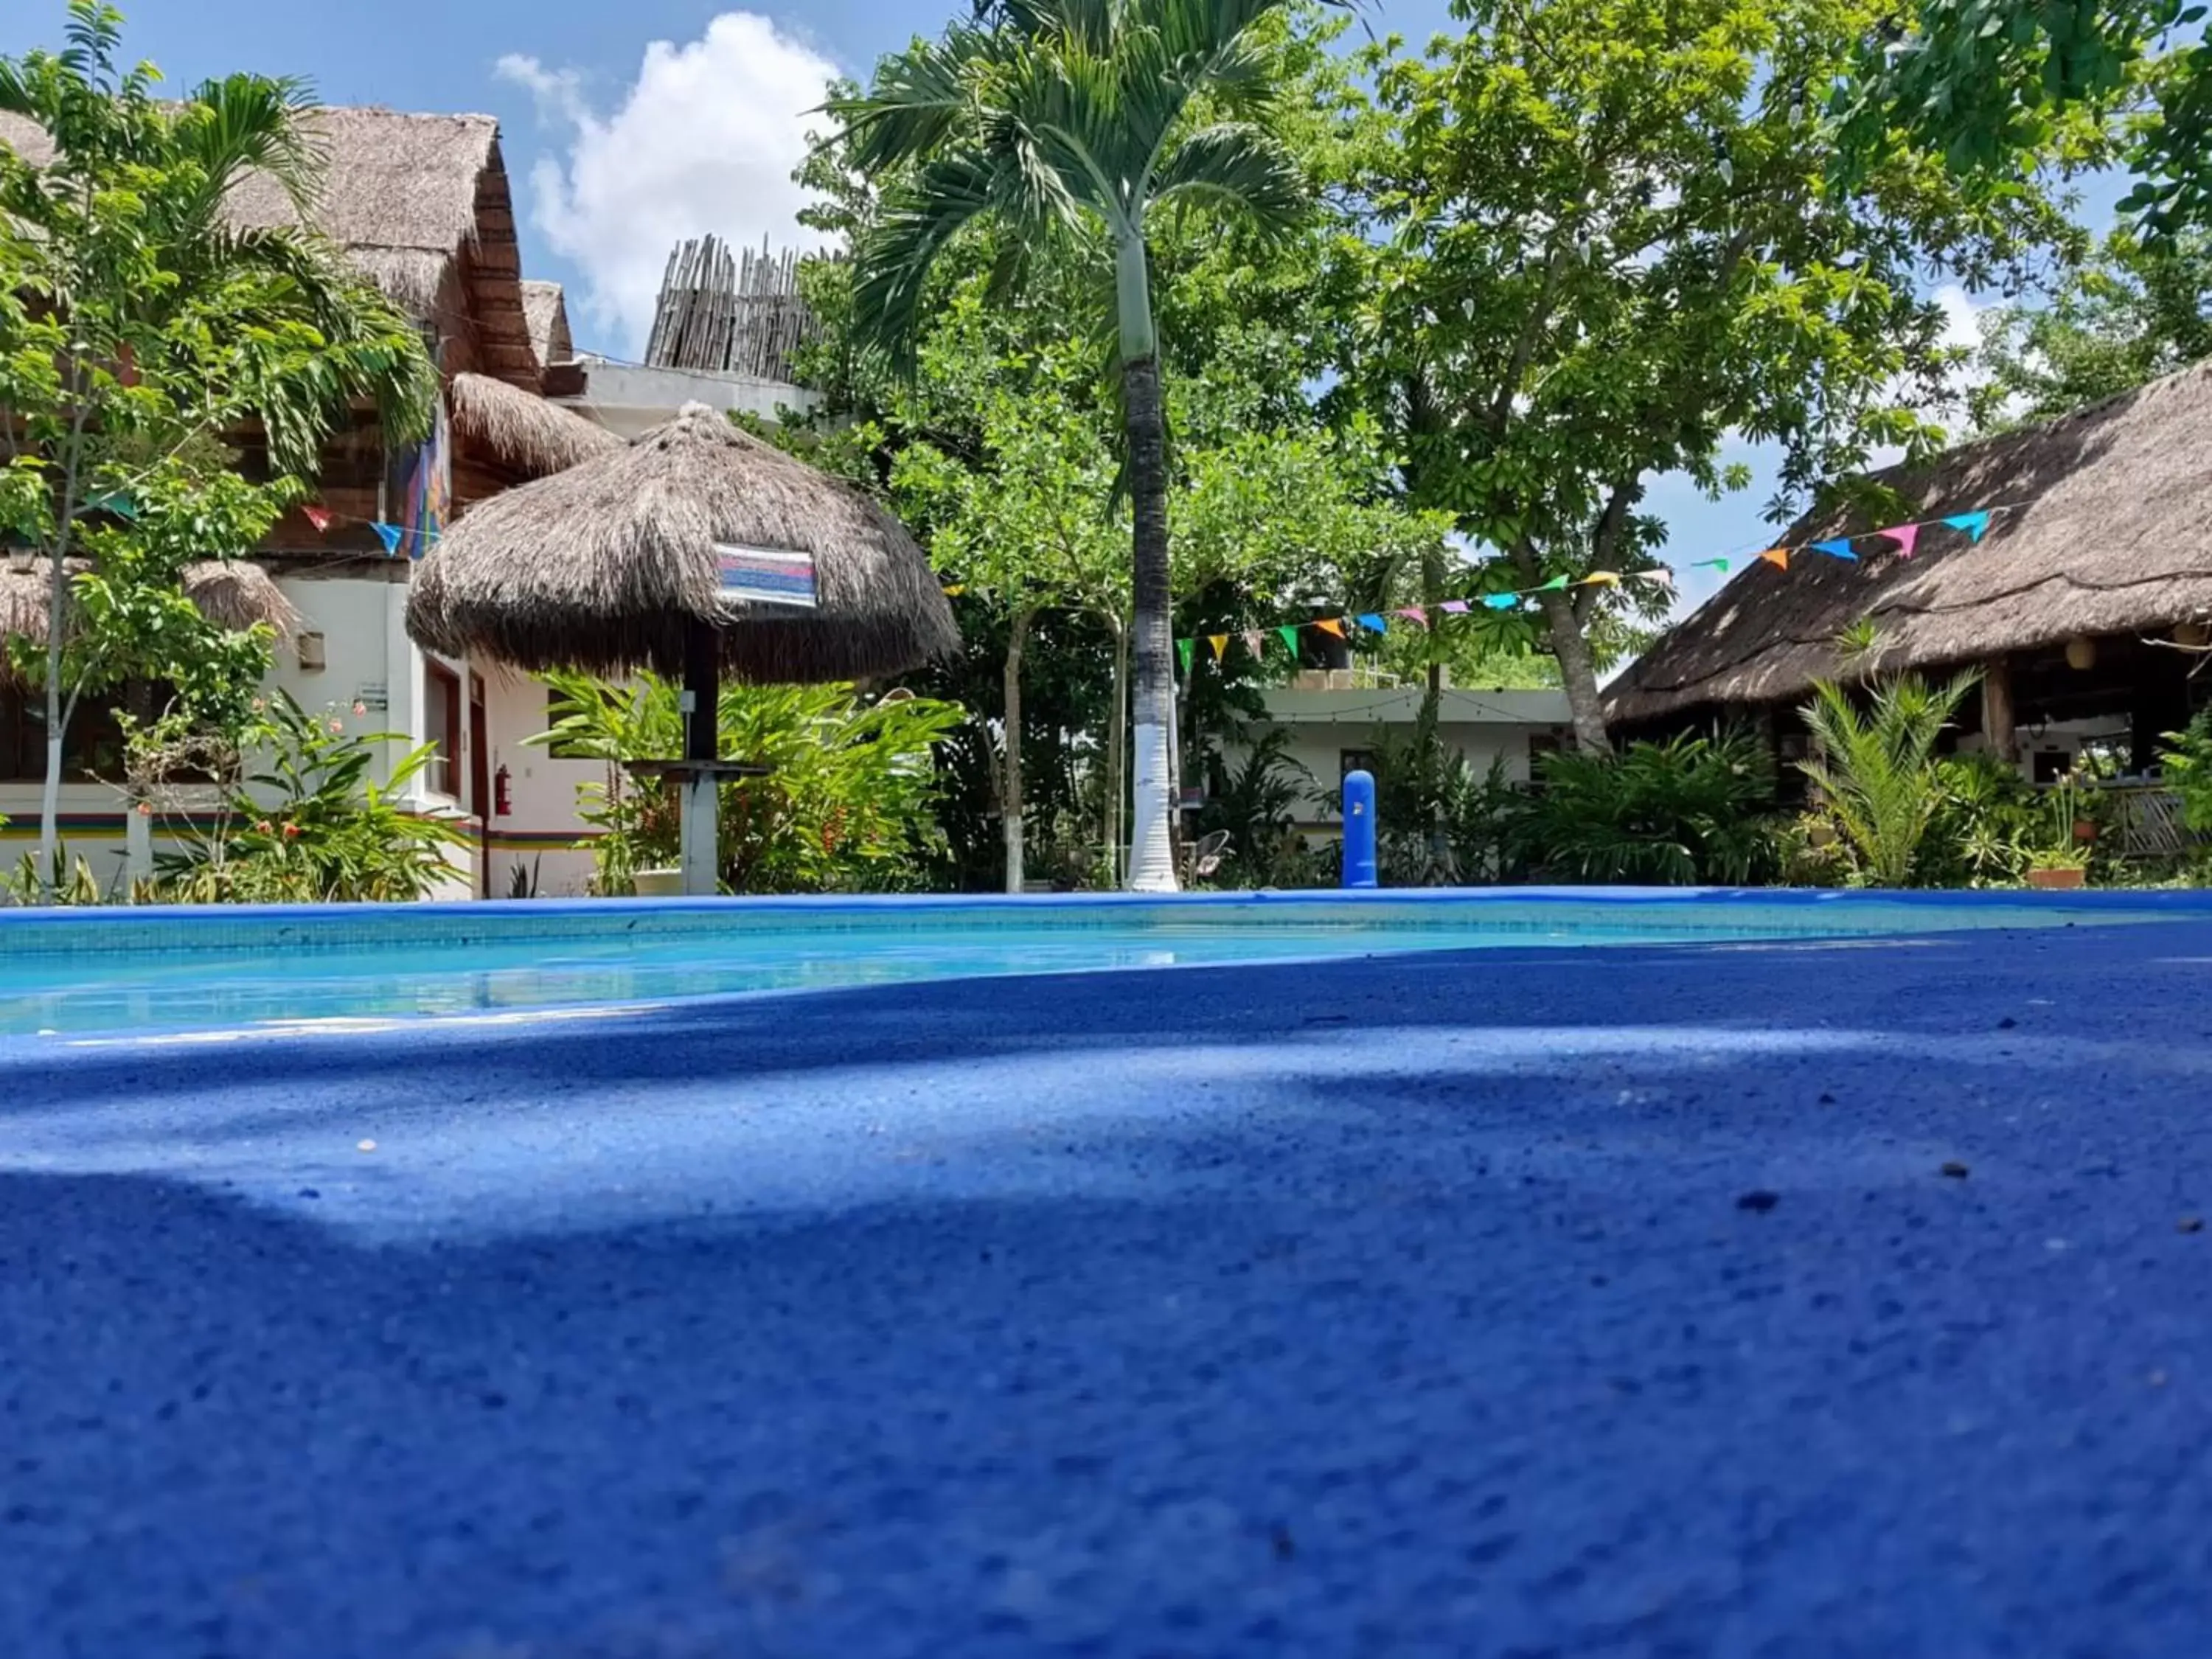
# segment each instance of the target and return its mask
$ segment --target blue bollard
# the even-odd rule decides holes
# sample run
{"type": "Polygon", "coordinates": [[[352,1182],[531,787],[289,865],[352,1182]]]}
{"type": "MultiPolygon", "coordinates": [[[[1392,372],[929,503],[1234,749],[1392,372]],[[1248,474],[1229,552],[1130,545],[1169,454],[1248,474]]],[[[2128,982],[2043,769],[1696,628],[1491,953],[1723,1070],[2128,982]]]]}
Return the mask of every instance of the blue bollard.
{"type": "Polygon", "coordinates": [[[1377,887],[1376,828],[1375,808],[1375,781],[1366,770],[1353,770],[1344,775],[1342,788],[1344,828],[1341,866],[1342,887],[1371,889],[1377,887]]]}

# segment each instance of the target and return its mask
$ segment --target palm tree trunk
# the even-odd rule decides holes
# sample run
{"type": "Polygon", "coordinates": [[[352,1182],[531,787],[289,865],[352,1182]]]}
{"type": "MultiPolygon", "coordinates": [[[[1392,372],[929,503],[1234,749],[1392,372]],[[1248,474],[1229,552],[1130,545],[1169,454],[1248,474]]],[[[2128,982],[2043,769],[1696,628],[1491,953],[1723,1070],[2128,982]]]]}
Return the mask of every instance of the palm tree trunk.
{"type": "Polygon", "coordinates": [[[1120,614],[1107,617],[1115,641],[1111,703],[1106,749],[1105,806],[1105,833],[1108,884],[1119,885],[1125,866],[1124,823],[1127,790],[1128,703],[1130,658],[1128,623],[1120,614]]]}
{"type": "Polygon", "coordinates": [[[1577,748],[1590,755],[1603,755],[1610,750],[1610,740],[1601,709],[1601,698],[1593,658],[1570,595],[1563,592],[1547,592],[1539,595],[1548,623],[1554,654],[1560,666],[1577,748]]]}
{"type": "Polygon", "coordinates": [[[1128,235],[1117,250],[1117,287],[1129,477],[1133,514],[1134,672],[1134,813],[1127,887],[1133,891],[1172,892],[1177,889],[1172,836],[1174,783],[1170,745],[1173,696],[1171,598],[1164,408],[1152,328],[1144,244],[1139,236],[1128,235]]]}
{"type": "Polygon", "coordinates": [[[1011,622],[1009,642],[1003,669],[1003,763],[1001,810],[1006,861],[1005,890],[1011,895],[1024,892],[1025,881],[1022,733],[1021,667],[1026,637],[1035,612],[1030,607],[1017,607],[1011,622]]]}

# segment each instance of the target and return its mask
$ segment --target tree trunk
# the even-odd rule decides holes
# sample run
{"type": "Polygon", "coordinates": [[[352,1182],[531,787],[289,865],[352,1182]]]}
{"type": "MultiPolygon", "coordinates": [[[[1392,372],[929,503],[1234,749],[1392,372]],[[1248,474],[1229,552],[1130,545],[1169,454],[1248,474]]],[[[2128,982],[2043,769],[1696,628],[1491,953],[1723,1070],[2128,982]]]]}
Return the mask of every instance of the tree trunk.
{"type": "Polygon", "coordinates": [[[1003,742],[1001,811],[1006,862],[1005,890],[1011,895],[1024,892],[1025,882],[1021,683],[1021,667],[1026,636],[1035,611],[1028,607],[1018,607],[1012,617],[1008,646],[1003,669],[1003,742]]]}
{"type": "Polygon", "coordinates": [[[68,709],[63,699],[62,674],[69,595],[67,562],[74,524],[88,409],[76,365],[72,364],[70,384],[76,403],[64,469],[59,520],[50,562],[47,664],[45,689],[46,765],[41,798],[40,878],[41,896],[50,903],[55,896],[56,868],[58,859],[58,805],[68,709]]]}
{"type": "Polygon", "coordinates": [[[1127,788],[1127,763],[1128,738],[1129,627],[1123,617],[1114,614],[1107,618],[1115,639],[1112,701],[1109,719],[1105,786],[1106,799],[1105,825],[1108,884],[1119,885],[1126,866],[1124,829],[1127,788]]]}
{"type": "Polygon", "coordinates": [[[1164,410],[1152,331],[1145,251],[1140,236],[1128,235],[1117,249],[1117,283],[1130,487],[1133,514],[1134,677],[1134,813],[1127,885],[1132,891],[1172,892],[1177,889],[1172,837],[1174,777],[1170,748],[1173,696],[1171,597],[1164,410]]]}
{"type": "Polygon", "coordinates": [[[1559,664],[1572,721],[1577,746],[1587,753],[1598,756],[1608,752],[1611,745],[1600,706],[1600,694],[1593,658],[1569,594],[1556,590],[1539,595],[1548,624],[1554,653],[1559,664]]]}

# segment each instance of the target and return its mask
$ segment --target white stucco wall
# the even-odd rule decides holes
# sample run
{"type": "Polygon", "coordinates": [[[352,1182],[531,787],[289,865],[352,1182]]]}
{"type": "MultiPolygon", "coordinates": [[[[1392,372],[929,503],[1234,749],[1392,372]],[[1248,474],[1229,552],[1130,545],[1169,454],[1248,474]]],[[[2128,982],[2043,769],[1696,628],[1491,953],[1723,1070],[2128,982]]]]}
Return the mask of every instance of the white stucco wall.
{"type": "Polygon", "coordinates": [[[773,422],[781,407],[811,413],[823,401],[818,392],[782,382],[678,369],[648,368],[583,359],[587,385],[580,397],[556,400],[628,439],[669,422],[685,404],[697,402],[719,410],[744,412],[773,422]]]}
{"type": "MultiPolygon", "coordinates": [[[[1370,748],[1379,729],[1402,738],[1410,733],[1419,716],[1423,694],[1417,687],[1358,690],[1275,690],[1267,694],[1267,724],[1290,732],[1289,756],[1311,773],[1316,793],[1334,792],[1340,782],[1342,754],[1370,748]]],[[[1502,760],[1506,778],[1517,783],[1529,778],[1532,738],[1565,740],[1571,722],[1563,691],[1479,691],[1452,690],[1443,692],[1438,732],[1440,742],[1462,754],[1476,774],[1486,774],[1494,761],[1502,760]]],[[[1320,802],[1312,800],[1299,808],[1299,826],[1317,836],[1334,836],[1340,818],[1320,802]]],[[[1244,747],[1228,744],[1226,753],[1231,768],[1242,763],[1244,747]]]]}

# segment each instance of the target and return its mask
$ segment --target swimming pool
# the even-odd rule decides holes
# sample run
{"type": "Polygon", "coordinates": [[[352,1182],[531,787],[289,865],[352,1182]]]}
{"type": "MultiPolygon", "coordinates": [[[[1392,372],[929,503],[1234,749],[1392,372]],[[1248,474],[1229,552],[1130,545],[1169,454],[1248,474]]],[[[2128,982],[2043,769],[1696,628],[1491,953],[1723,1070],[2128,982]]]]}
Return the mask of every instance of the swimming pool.
{"type": "Polygon", "coordinates": [[[565,902],[464,906],[0,912],[0,1038],[204,1031],[511,1013],[970,977],[1258,963],[1487,948],[1870,938],[2153,918],[2155,904],[2101,902],[2116,896],[1904,895],[1503,889],[1452,891],[1022,898],[933,897],[565,902]]]}

